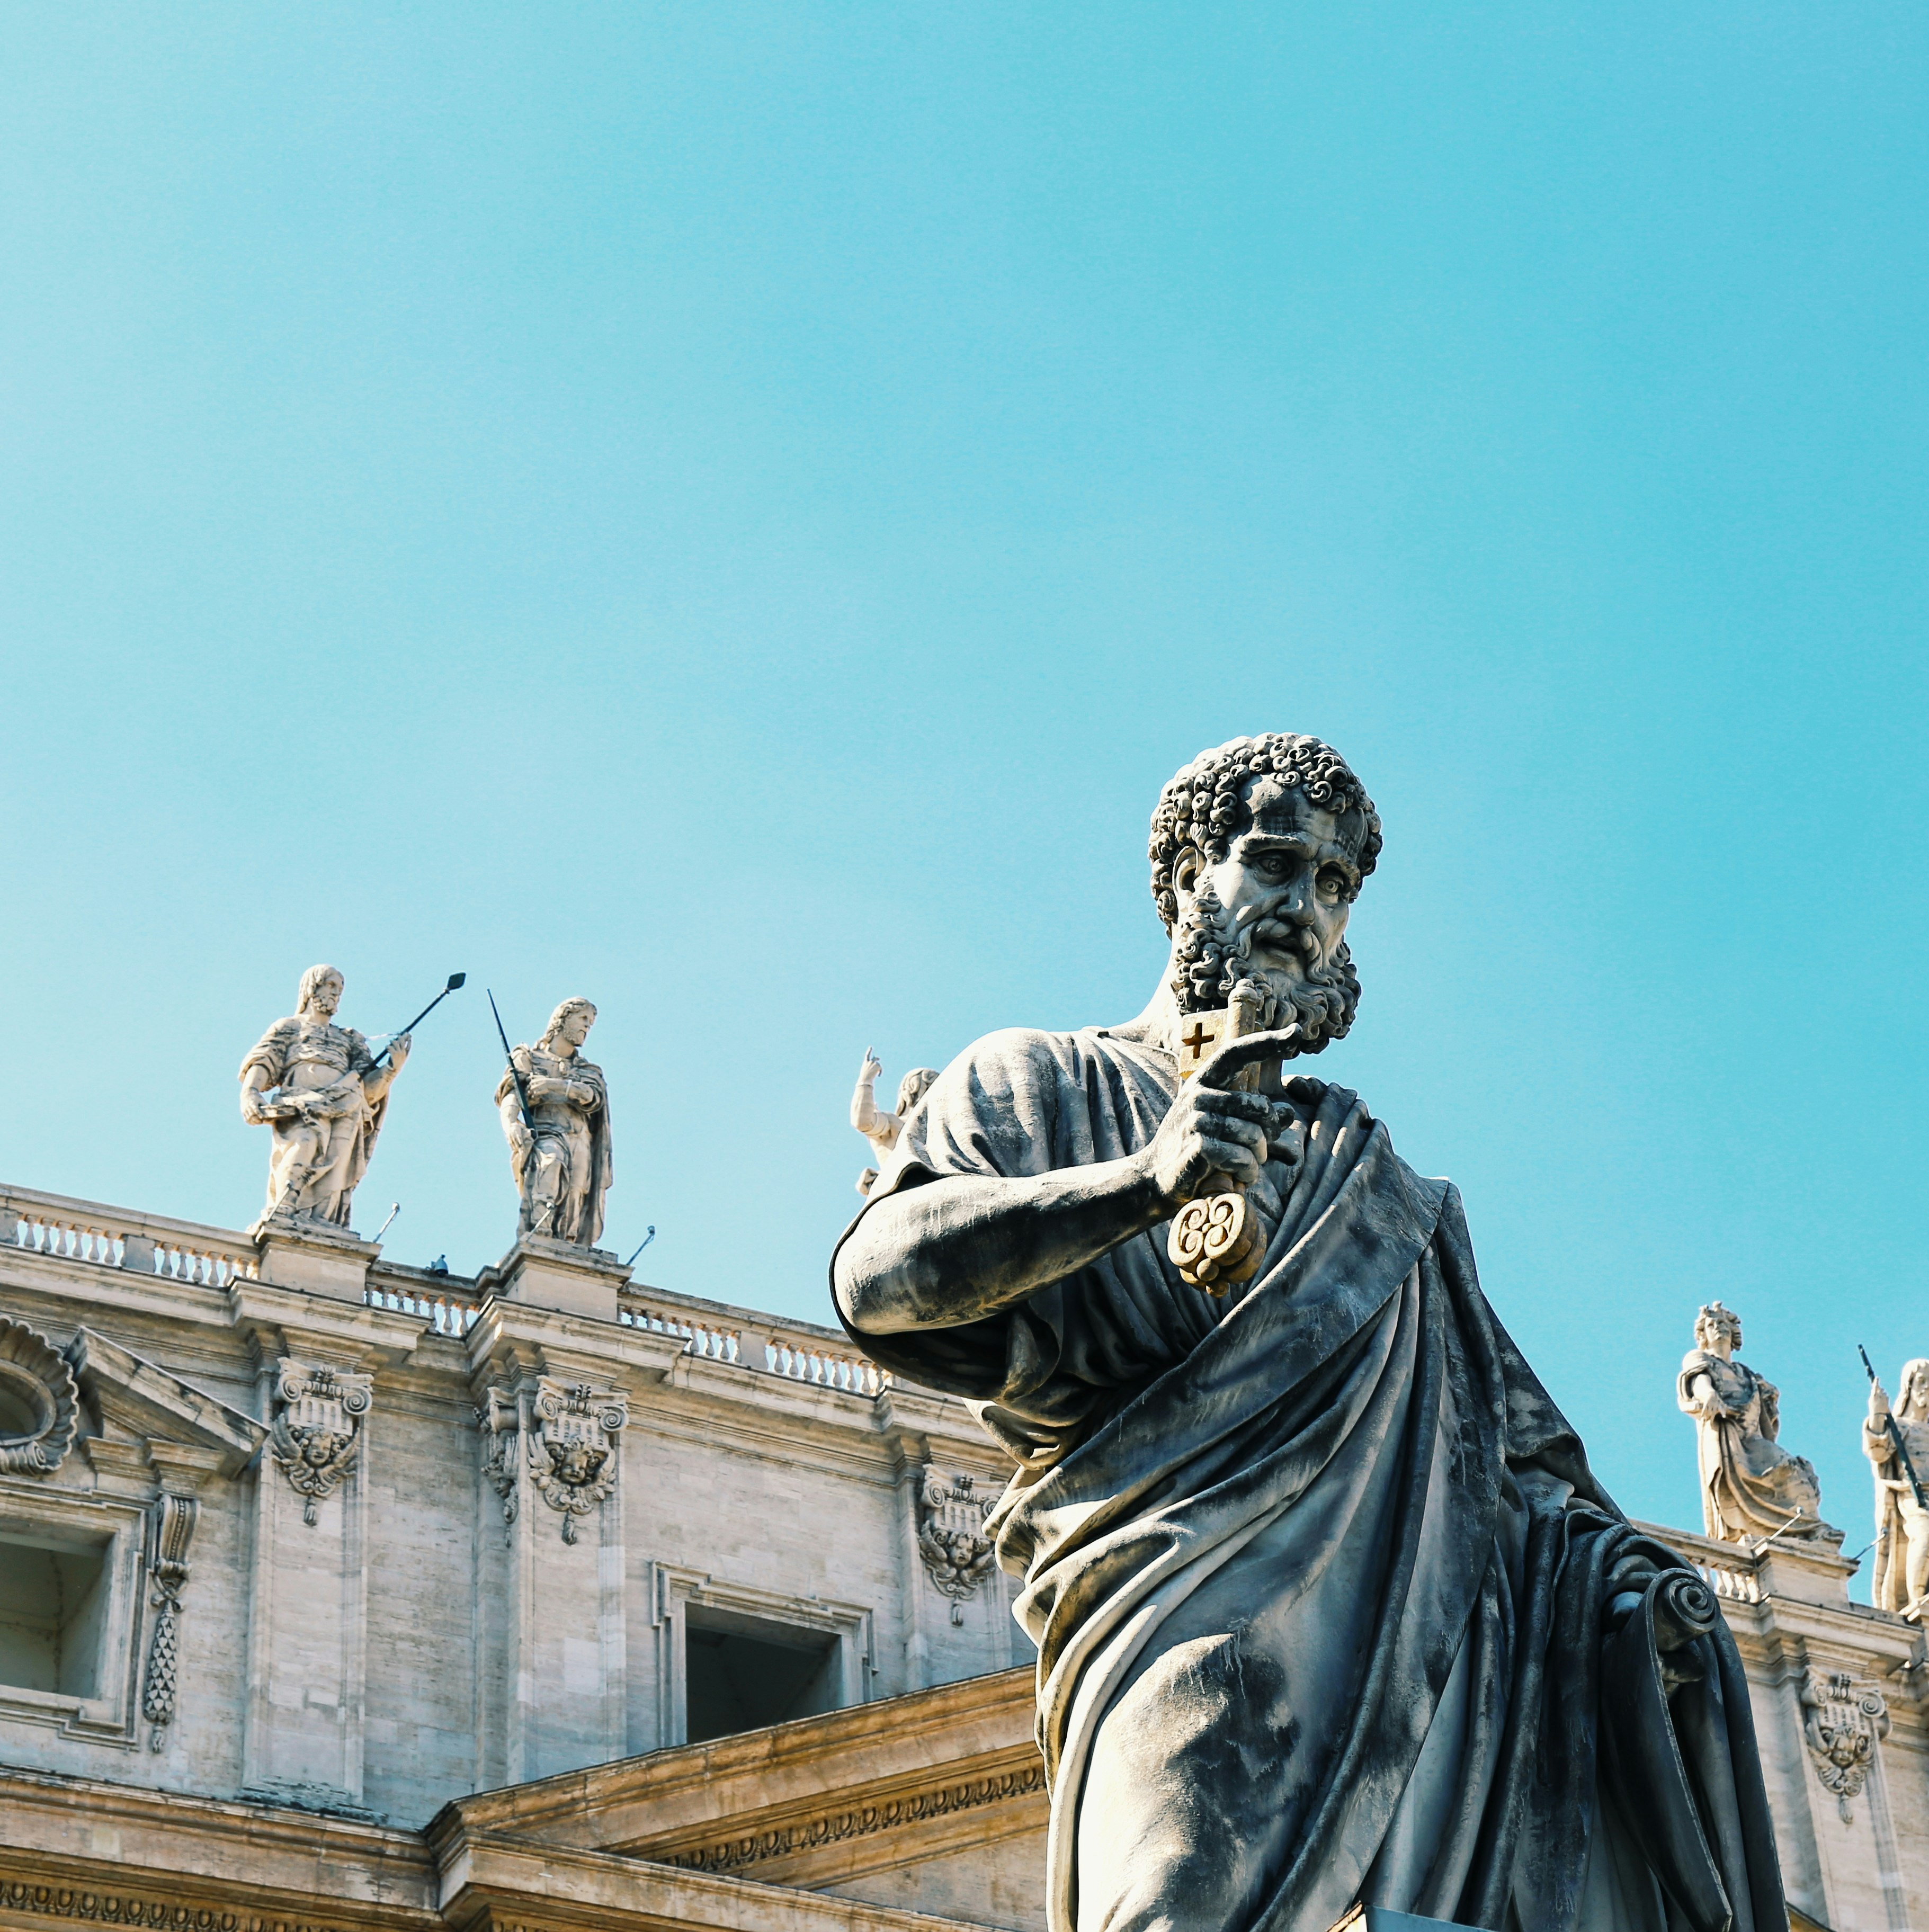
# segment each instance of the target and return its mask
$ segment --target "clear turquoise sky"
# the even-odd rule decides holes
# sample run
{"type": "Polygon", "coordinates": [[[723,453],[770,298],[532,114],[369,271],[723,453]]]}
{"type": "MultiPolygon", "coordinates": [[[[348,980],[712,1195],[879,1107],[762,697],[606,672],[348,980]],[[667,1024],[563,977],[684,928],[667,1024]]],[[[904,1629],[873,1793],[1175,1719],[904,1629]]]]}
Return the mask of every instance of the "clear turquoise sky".
{"type": "Polygon", "coordinates": [[[1858,1338],[1888,1368],[1929,1346],[1923,1282],[1925,392],[1929,27],[1918,4],[860,6],[86,6],[62,0],[0,22],[0,614],[7,748],[0,1176],[237,1227],[259,1208],[266,1150],[236,1111],[236,1067],[317,958],[345,969],[352,1024],[392,1028],[457,968],[472,984],[423,1029],[358,1210],[364,1230],[400,1199],[390,1253],[472,1270],[513,1230],[484,983],[525,1038],[565,994],[594,998],[617,1137],[610,1244],[661,1230],[644,1274],[661,1286],[823,1318],[824,1264],[866,1154],[843,1114],[867,1043],[897,1076],[1004,1024],[1102,1024],[1137,1011],[1162,961],[1142,851],[1159,786],[1199,748],[1264,728],[1316,730],[1354,760],[1385,814],[1387,856],[1355,913],[1361,1019],[1319,1070],[1360,1088],[1414,1164],[1462,1184],[1489,1293],[1636,1514],[1696,1522],[1691,1438],[1671,1384],[1698,1303],[1729,1300],[1852,1550],[1870,1534],[1858,1338]]]}

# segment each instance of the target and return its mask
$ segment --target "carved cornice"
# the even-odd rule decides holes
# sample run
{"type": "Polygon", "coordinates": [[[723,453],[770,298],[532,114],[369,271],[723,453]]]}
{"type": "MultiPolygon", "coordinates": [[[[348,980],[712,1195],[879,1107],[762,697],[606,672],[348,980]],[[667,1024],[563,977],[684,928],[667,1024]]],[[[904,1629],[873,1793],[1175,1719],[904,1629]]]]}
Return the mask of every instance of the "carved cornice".
{"type": "Polygon", "coordinates": [[[349,1926],[279,1916],[264,1916],[140,1895],[116,1888],[0,1881],[0,1910],[96,1924],[166,1928],[166,1932],[353,1932],[349,1926]]]}
{"type": "Polygon", "coordinates": [[[765,1862],[1024,1798],[1046,1790],[1045,1766],[1041,1761],[928,1790],[915,1792],[869,1804],[855,1804],[806,1820],[689,1849],[654,1852],[650,1862],[680,1868],[722,1874],[737,1874],[765,1862]]]}

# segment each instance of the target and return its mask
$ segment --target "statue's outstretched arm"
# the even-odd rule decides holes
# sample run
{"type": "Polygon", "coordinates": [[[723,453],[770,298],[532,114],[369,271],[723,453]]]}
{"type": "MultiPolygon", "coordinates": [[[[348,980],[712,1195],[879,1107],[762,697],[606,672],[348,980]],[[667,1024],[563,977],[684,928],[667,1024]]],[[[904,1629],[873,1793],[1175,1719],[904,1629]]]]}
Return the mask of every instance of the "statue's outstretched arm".
{"type": "MultiPolygon", "coordinates": [[[[1269,1154],[1269,1137],[1284,1137],[1297,1118],[1290,1108],[1257,1094],[1216,1090],[1195,1079],[1184,1086],[1152,1142],[1124,1159],[1022,1178],[950,1175],[892,1194],[866,1211],[840,1248],[833,1267],[833,1285],[844,1316],[860,1332],[884,1334],[922,1328],[958,1326],[994,1314],[1088,1264],[1120,1242],[1159,1224],[1198,1192],[1209,1174],[1225,1174],[1244,1186],[1256,1180],[1269,1154]]],[[[1290,1144],[1282,1138],[1274,1157],[1286,1156],[1290,1144]]]]}

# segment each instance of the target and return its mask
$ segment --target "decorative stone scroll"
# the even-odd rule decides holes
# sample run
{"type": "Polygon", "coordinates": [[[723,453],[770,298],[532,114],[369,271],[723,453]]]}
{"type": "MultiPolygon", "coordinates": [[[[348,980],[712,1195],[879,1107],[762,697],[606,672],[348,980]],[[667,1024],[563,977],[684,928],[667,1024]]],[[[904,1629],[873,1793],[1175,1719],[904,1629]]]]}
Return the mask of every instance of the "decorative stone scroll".
{"type": "Polygon", "coordinates": [[[918,1550],[934,1586],[952,1601],[951,1622],[962,1625],[963,1603],[970,1599],[992,1567],[995,1551],[984,1531],[985,1521],[997,1498],[977,1495],[975,1479],[967,1474],[947,1478],[927,1468],[919,1492],[918,1550]]]}
{"type": "Polygon", "coordinates": [[[602,1503],[615,1486],[618,1468],[616,1436],[627,1423],[627,1396],[620,1391],[597,1390],[586,1384],[566,1384],[544,1376],[538,1383],[527,1449],[531,1481],[548,1504],[562,1515],[562,1540],[573,1545],[577,1540],[576,1522],[602,1503]]]}
{"type": "Polygon", "coordinates": [[[192,1497],[165,1492],[157,1500],[150,1518],[149,1570],[154,1592],[150,1600],[158,1613],[151,1638],[142,1703],[142,1714],[150,1725],[149,1748],[157,1753],[163,1748],[166,1730],[176,1714],[178,1692],[178,1625],[182,1612],[181,1594],[190,1574],[188,1553],[198,1517],[199,1502],[192,1497]]]}
{"type": "Polygon", "coordinates": [[[1889,1731],[1891,1720],[1881,1692],[1844,1672],[1826,1672],[1811,1665],[1798,1696],[1802,1708],[1804,1739],[1821,1783],[1837,1797],[1838,1814],[1845,1824],[1852,1818],[1852,1801],[1861,1794],[1874,1765],[1877,1744],[1889,1731]]]}
{"type": "Polygon", "coordinates": [[[518,1405],[509,1389],[494,1384],[486,1389],[476,1412],[480,1434],[482,1474],[500,1498],[507,1541],[508,1528],[514,1524],[518,1512],[518,1469],[517,1449],[520,1419],[518,1405]]]}
{"type": "Polygon", "coordinates": [[[0,1317],[0,1474],[46,1475],[58,1468],[76,1438],[80,1420],[78,1390],[71,1366],[46,1336],[24,1322],[0,1317]]]}
{"type": "Polygon", "coordinates": [[[317,1521],[318,1507],[352,1467],[359,1446],[360,1420],[370,1410],[372,1398],[371,1376],[282,1358],[275,1391],[278,1407],[272,1428],[270,1449],[295,1490],[304,1498],[304,1521],[312,1527],[317,1521]]]}

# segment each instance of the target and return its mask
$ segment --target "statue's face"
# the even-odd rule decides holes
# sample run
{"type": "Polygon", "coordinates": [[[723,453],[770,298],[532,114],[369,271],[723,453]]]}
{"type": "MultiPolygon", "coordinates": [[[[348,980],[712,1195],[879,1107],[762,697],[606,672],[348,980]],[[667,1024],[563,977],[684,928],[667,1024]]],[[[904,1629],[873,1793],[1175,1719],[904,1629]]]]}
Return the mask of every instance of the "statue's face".
{"type": "Polygon", "coordinates": [[[593,1015],[586,1010],[580,1008],[572,1010],[566,1018],[561,1029],[561,1036],[572,1046],[579,1048],[584,1044],[593,1022],[593,1015]]]}
{"type": "Polygon", "coordinates": [[[1250,964],[1269,980],[1288,982],[1330,964],[1340,950],[1360,878],[1358,862],[1365,825],[1358,813],[1339,816],[1307,800],[1304,793],[1267,777],[1250,781],[1247,797],[1253,820],[1220,862],[1183,862],[1175,880],[1183,904],[1208,884],[1238,931],[1252,933],[1250,964]]]}
{"type": "Polygon", "coordinates": [[[309,1010],[324,1019],[332,1018],[338,1007],[345,983],[340,976],[331,974],[324,976],[315,986],[309,1003],[309,1010]]]}

